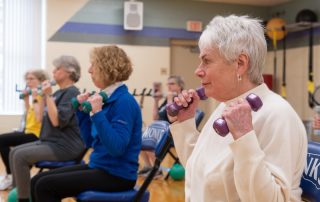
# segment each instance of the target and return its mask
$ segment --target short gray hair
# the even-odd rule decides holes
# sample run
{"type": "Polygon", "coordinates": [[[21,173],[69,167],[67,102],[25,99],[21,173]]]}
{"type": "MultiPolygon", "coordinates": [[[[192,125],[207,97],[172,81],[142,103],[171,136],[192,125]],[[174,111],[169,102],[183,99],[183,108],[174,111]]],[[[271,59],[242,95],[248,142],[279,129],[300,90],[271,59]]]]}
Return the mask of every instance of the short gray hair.
{"type": "Polygon", "coordinates": [[[71,73],[69,78],[75,82],[77,82],[78,81],[81,75],[81,72],[79,63],[75,57],[67,55],[63,55],[53,60],[53,65],[56,67],[62,67],[67,70],[67,71],[71,73]]]}
{"type": "Polygon", "coordinates": [[[251,18],[247,16],[239,16],[231,15],[227,17],[218,16],[214,17],[203,32],[199,40],[199,46],[200,50],[206,48],[210,48],[217,49],[225,58],[228,62],[233,62],[242,53],[248,54],[249,60],[249,67],[248,74],[250,81],[256,84],[259,84],[263,82],[263,78],[262,73],[265,60],[267,52],[267,47],[266,40],[264,34],[264,29],[262,25],[260,20],[251,18]]]}
{"type": "Polygon", "coordinates": [[[48,72],[46,72],[42,69],[31,69],[27,71],[24,76],[25,80],[26,80],[28,75],[30,74],[36,77],[36,79],[40,81],[41,82],[42,82],[49,79],[49,77],[47,73],[48,72]]]}
{"type": "Polygon", "coordinates": [[[181,89],[182,91],[185,87],[185,83],[182,77],[177,75],[172,75],[167,79],[169,80],[170,79],[174,79],[177,83],[178,85],[181,89]]]}

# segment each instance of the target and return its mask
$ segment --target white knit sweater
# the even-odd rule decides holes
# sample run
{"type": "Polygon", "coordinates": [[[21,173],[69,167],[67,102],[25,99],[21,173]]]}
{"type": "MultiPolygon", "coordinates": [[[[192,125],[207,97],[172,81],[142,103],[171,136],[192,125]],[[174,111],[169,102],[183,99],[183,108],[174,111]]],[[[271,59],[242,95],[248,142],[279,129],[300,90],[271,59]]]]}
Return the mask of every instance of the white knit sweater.
{"type": "Polygon", "coordinates": [[[269,90],[265,84],[263,84],[239,97],[243,98],[251,92],[256,94],[262,99],[263,105],[261,109],[257,112],[252,112],[254,130],[235,141],[230,133],[225,137],[218,136],[212,127],[213,122],[220,116],[227,103],[221,103],[208,120],[200,134],[196,129],[195,122],[192,118],[181,123],[172,124],[170,128],[173,136],[176,149],[180,159],[186,170],[185,193],[186,201],[196,202],[229,201],[262,202],[301,201],[301,190],[299,186],[306,159],[307,147],[307,139],[306,132],[301,120],[291,106],[283,98],[269,90]]]}

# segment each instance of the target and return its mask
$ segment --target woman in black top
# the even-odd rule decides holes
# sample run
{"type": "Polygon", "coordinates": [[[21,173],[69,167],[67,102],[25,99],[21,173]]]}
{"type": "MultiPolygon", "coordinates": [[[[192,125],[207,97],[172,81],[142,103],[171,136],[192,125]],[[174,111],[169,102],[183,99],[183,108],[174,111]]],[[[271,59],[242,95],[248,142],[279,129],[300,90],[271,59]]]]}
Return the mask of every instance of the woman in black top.
{"type": "Polygon", "coordinates": [[[14,148],[10,153],[10,165],[12,172],[14,185],[16,185],[19,202],[29,201],[30,187],[30,166],[39,161],[45,160],[56,161],[64,161],[76,159],[82,154],[85,148],[81,138],[74,110],[72,109],[71,98],[75,97],[79,94],[79,90],[73,85],[80,79],[80,68],[79,64],[75,58],[71,56],[62,56],[53,61],[55,68],[53,71],[53,77],[59,88],[56,92],[52,93],[51,83],[47,80],[42,83],[42,93],[43,99],[37,103],[44,111],[44,115],[42,123],[42,127],[40,135],[40,140],[32,143],[24,144],[14,148]]]}

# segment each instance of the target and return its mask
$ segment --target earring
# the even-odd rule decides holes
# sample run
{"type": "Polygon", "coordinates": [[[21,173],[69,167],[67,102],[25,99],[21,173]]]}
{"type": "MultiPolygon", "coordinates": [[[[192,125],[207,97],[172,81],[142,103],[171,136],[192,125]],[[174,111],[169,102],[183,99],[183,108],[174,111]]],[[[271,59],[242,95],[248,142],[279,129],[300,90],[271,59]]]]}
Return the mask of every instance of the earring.
{"type": "Polygon", "coordinates": [[[243,80],[242,79],[241,75],[238,74],[237,76],[238,80],[239,81],[243,80]]]}

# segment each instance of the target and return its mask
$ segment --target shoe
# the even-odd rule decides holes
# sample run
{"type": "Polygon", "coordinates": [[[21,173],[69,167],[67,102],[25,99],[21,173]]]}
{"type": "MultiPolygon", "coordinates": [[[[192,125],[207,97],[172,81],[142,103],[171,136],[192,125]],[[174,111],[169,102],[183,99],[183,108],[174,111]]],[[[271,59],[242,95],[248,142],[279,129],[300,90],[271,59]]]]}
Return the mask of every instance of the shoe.
{"type": "Polygon", "coordinates": [[[152,167],[143,167],[139,172],[138,170],[138,175],[143,175],[151,171],[152,169],[152,167]]]}
{"type": "Polygon", "coordinates": [[[2,191],[12,188],[12,175],[8,175],[4,177],[5,178],[1,180],[0,185],[0,190],[2,191]]]}

